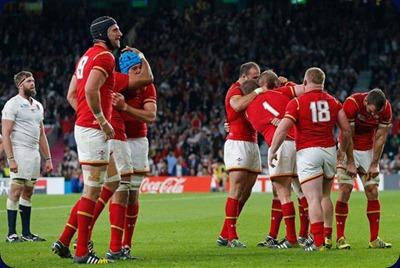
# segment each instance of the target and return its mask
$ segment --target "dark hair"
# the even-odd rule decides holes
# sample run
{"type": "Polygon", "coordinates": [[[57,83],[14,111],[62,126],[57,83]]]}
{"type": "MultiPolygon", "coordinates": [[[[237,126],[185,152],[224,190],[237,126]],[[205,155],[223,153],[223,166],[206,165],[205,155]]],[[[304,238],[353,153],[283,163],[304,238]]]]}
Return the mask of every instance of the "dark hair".
{"type": "Polygon", "coordinates": [[[251,80],[246,80],[240,87],[241,90],[244,95],[250,94],[253,91],[257,88],[260,87],[255,79],[249,79],[251,80]]]}
{"type": "Polygon", "coordinates": [[[277,74],[274,71],[270,70],[265,70],[260,76],[257,81],[260,86],[265,86],[265,84],[268,89],[272,89],[278,86],[279,86],[279,82],[277,74]]]}
{"type": "Polygon", "coordinates": [[[367,103],[375,106],[377,112],[382,110],[386,102],[386,98],[384,93],[382,90],[378,88],[375,88],[370,91],[369,92],[367,96],[367,103]]]}
{"type": "Polygon", "coordinates": [[[20,85],[26,78],[31,77],[34,75],[30,72],[28,71],[22,71],[18,72],[18,73],[14,75],[14,82],[17,88],[20,86],[20,85]]]}
{"type": "Polygon", "coordinates": [[[254,62],[249,62],[242,64],[240,67],[239,77],[242,77],[243,75],[247,75],[248,71],[253,68],[260,69],[258,64],[254,62]]]}

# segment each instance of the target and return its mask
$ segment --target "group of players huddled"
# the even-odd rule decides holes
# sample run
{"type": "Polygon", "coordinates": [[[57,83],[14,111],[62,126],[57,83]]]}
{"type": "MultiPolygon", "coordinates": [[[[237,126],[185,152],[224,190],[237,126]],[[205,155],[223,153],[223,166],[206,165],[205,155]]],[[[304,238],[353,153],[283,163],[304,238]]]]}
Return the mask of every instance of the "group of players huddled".
{"type": "MultiPolygon", "coordinates": [[[[340,186],[336,209],[336,248],[349,249],[344,232],[349,200],[355,176],[359,175],[363,182],[367,199],[367,215],[370,226],[370,248],[387,248],[392,246],[379,238],[380,204],[378,198],[379,170],[378,164],[391,122],[391,107],[382,90],[376,88],[368,92],[353,94],[342,104],[324,90],[325,73],[319,68],[313,67],[306,71],[303,84],[298,85],[268,70],[260,74],[260,67],[252,61],[240,66],[240,77],[229,89],[225,100],[228,134],[224,149],[224,162],[229,173],[230,187],[225,209],[225,219],[217,244],[239,249],[247,246],[237,238],[236,222],[250,194],[261,168],[260,154],[257,142],[257,132],[263,135],[269,147],[268,158],[269,171],[274,190],[269,234],[257,246],[284,249],[302,246],[307,251],[319,251],[332,248],[333,205],[330,196],[333,179],[337,178],[340,186]],[[292,187],[299,200],[300,232],[297,238],[295,227],[295,208],[291,198],[292,187]],[[277,237],[282,217],[286,225],[286,237],[278,242],[277,237]],[[335,125],[340,129],[338,147],[334,133],[335,125]]],[[[107,15],[96,19],[89,25],[94,44],[78,61],[69,86],[67,99],[76,112],[75,135],[84,181],[83,194],[72,208],[66,224],[58,240],[52,244],[53,252],[63,258],[72,258],[76,264],[101,264],[135,258],[131,254],[132,238],[139,210],[138,192],[144,174],[149,171],[148,160],[147,123],[154,121],[156,116],[156,95],[151,68],[143,54],[135,48],[125,47],[119,59],[120,72],[115,71],[116,63],[112,51],[119,48],[122,34],[115,20],[107,15]],[[105,258],[98,257],[93,250],[92,233],[95,222],[109,200],[109,216],[111,231],[109,247],[105,258]],[[70,244],[75,232],[77,236],[74,257],[70,251],[70,244]]],[[[23,71],[14,77],[19,93],[5,105],[2,115],[4,147],[11,169],[12,185],[7,202],[9,232],[6,242],[45,240],[30,232],[31,197],[34,183],[39,175],[40,165],[39,149],[46,157],[46,171],[52,171],[52,161],[43,126],[43,107],[32,98],[36,94],[33,74],[23,71]],[[23,234],[20,238],[14,229],[19,201],[23,226],[23,234]],[[28,149],[32,157],[28,162],[25,153],[28,149]]]]}
{"type": "Polygon", "coordinates": [[[271,211],[271,222],[269,234],[256,246],[280,249],[303,247],[305,251],[321,251],[332,248],[333,204],[331,198],[331,188],[335,177],[339,184],[339,193],[335,208],[336,220],[336,249],[351,249],[344,233],[348,210],[348,203],[353,186],[354,179],[359,175],[363,183],[367,200],[367,215],[370,227],[370,235],[369,248],[388,248],[392,246],[378,237],[380,217],[380,203],[378,197],[378,188],[380,177],[378,165],[391,123],[392,113],[390,104],[382,90],[377,88],[368,91],[351,95],[342,104],[324,89],[325,73],[320,68],[312,67],[306,70],[302,84],[296,84],[270,70],[261,73],[259,66],[252,61],[240,66],[239,78],[228,90],[225,101],[227,119],[226,128],[229,133],[224,148],[224,162],[229,173],[230,187],[225,208],[225,219],[217,241],[217,245],[244,249],[246,245],[239,239],[236,229],[236,222],[250,194],[258,174],[261,170],[261,162],[257,139],[257,132],[261,134],[268,145],[268,166],[274,194],[271,211]],[[297,237],[295,227],[295,208],[291,198],[291,189],[296,193],[299,202],[300,230],[297,237]],[[286,236],[278,242],[277,236],[282,217],[286,226],[286,236]],[[337,137],[335,127],[339,129],[337,137]]]}

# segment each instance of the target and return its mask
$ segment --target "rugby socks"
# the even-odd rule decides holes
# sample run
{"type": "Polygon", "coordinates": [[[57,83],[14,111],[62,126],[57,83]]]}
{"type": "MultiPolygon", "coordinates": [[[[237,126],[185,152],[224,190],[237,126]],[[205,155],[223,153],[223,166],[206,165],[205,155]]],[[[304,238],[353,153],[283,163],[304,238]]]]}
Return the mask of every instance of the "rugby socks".
{"type": "Polygon", "coordinates": [[[324,225],[324,237],[327,238],[331,239],[332,237],[332,227],[325,227],[324,225]]]}
{"type": "Polygon", "coordinates": [[[289,202],[281,205],[283,218],[285,220],[286,230],[286,239],[292,244],[296,244],[297,242],[295,227],[295,208],[293,202],[289,202]]]}
{"type": "Polygon", "coordinates": [[[31,234],[30,229],[31,209],[31,201],[26,200],[21,197],[20,196],[19,203],[19,209],[21,218],[22,228],[22,235],[25,236],[31,234]]]}
{"type": "Polygon", "coordinates": [[[315,246],[319,247],[323,245],[324,243],[324,223],[322,222],[318,222],[314,223],[311,223],[311,232],[313,236],[315,246]]]}
{"type": "Polygon", "coordinates": [[[283,216],[281,202],[277,199],[273,199],[272,202],[271,215],[271,219],[269,235],[270,236],[275,239],[277,238],[281,221],[283,216]]]}
{"type": "Polygon", "coordinates": [[[127,246],[131,249],[132,239],[132,238],[134,230],[138,216],[139,210],[139,201],[138,201],[133,204],[129,204],[126,209],[125,216],[124,227],[124,231],[123,246],[127,246]]]}
{"type": "MultiPolygon", "coordinates": [[[[220,234],[221,237],[226,238],[228,237],[228,229],[226,219],[225,220],[223,226],[223,228],[220,234]]],[[[239,201],[238,206],[238,215],[236,216],[239,216],[245,204],[245,203],[239,201]]]]}
{"type": "Polygon", "coordinates": [[[121,251],[122,245],[122,238],[124,230],[124,226],[125,214],[126,206],[121,204],[115,203],[110,203],[109,208],[109,217],[111,228],[111,236],[109,248],[111,252],[116,253],[121,251]]]}
{"type": "Polygon", "coordinates": [[[59,240],[63,245],[68,247],[70,244],[71,240],[75,233],[77,229],[77,214],[79,202],[81,200],[78,200],[72,208],[67,222],[61,235],[59,239],[59,240]]]}
{"type": "Polygon", "coordinates": [[[16,202],[13,201],[8,198],[7,197],[7,201],[6,205],[7,209],[8,229],[8,236],[13,235],[11,234],[16,234],[16,223],[18,208],[18,201],[16,202]]]}
{"type": "MultiPolygon", "coordinates": [[[[105,206],[114,193],[106,187],[104,186],[103,186],[100,193],[99,198],[97,199],[93,215],[92,227],[94,226],[99,216],[103,210],[105,206]]],[[[89,240],[91,239],[93,227],[90,231],[89,236],[89,240]]]]}
{"type": "Polygon", "coordinates": [[[308,203],[306,199],[306,197],[303,197],[298,199],[299,205],[299,214],[300,224],[299,237],[307,237],[308,235],[309,224],[308,211],[308,203]]]}
{"type": "Polygon", "coordinates": [[[77,246],[75,255],[78,257],[85,257],[88,253],[88,248],[89,234],[93,218],[93,213],[95,208],[96,202],[81,196],[78,207],[77,215],[78,229],[77,246]]]}
{"type": "Polygon", "coordinates": [[[345,237],[344,230],[345,232],[345,225],[348,214],[348,203],[337,201],[336,204],[335,209],[336,223],[336,227],[337,233],[336,238],[337,240],[341,238],[341,237],[345,237]]]}
{"type": "Polygon", "coordinates": [[[237,199],[235,199],[228,197],[226,202],[225,213],[226,217],[225,218],[225,223],[227,227],[228,235],[227,237],[229,241],[234,240],[232,239],[237,239],[238,237],[236,230],[236,226],[239,209],[239,203],[237,199]]]}
{"type": "Polygon", "coordinates": [[[377,239],[379,231],[380,211],[380,204],[379,200],[368,200],[367,207],[367,216],[369,221],[370,229],[370,241],[373,241],[377,239]]]}

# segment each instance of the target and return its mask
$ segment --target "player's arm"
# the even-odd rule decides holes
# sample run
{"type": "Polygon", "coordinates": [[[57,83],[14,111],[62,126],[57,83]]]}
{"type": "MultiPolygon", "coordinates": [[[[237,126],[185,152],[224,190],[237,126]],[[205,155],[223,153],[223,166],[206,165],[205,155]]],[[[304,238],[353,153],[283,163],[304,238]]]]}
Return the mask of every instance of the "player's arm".
{"type": "Polygon", "coordinates": [[[240,112],[246,109],[253,99],[258,95],[265,91],[265,89],[263,88],[258,88],[248,94],[243,96],[241,95],[235,95],[230,98],[229,102],[232,108],[235,112],[240,112]]]}
{"type": "Polygon", "coordinates": [[[11,140],[11,135],[15,122],[11,120],[3,119],[2,120],[2,130],[3,142],[3,146],[7,159],[9,163],[10,169],[13,172],[17,172],[18,170],[17,164],[14,158],[12,145],[11,140]]]}
{"type": "Polygon", "coordinates": [[[156,117],[157,110],[157,106],[155,101],[150,101],[145,103],[142,109],[135,108],[129,105],[125,102],[123,94],[117,93],[113,95],[113,105],[118,109],[127,113],[133,117],[137,119],[146,123],[151,123],[155,121],[156,117]]]}
{"type": "Polygon", "coordinates": [[[47,138],[45,133],[43,121],[40,126],[39,148],[46,161],[45,168],[46,172],[50,172],[52,169],[52,164],[51,155],[47,138]]]}
{"type": "Polygon", "coordinates": [[[77,109],[77,94],[76,96],[77,90],[77,79],[75,75],[76,74],[74,74],[71,79],[69,86],[67,95],[67,99],[71,106],[76,112],[77,109]]]}
{"type": "MultiPolygon", "coordinates": [[[[352,132],[350,124],[343,109],[340,109],[338,113],[337,122],[339,128],[341,132],[342,138],[339,148],[339,154],[344,157],[344,156],[348,150],[352,139],[352,132]]],[[[348,157],[348,161],[352,161],[351,160],[352,157],[354,162],[354,159],[352,155],[352,154],[348,157]]],[[[338,157],[341,161],[345,159],[341,159],[341,157],[338,157]]]]}
{"type": "Polygon", "coordinates": [[[133,70],[131,68],[129,71],[129,83],[128,85],[129,89],[137,89],[142,88],[152,83],[154,79],[152,71],[150,66],[148,62],[141,52],[142,65],[140,74],[135,74],[133,70]]]}
{"type": "Polygon", "coordinates": [[[92,69],[87,80],[85,87],[85,94],[86,100],[90,109],[106,136],[106,140],[114,137],[114,131],[110,123],[106,119],[103,113],[101,105],[100,90],[101,86],[105,83],[106,79],[106,74],[102,71],[98,69],[92,69]]]}
{"type": "Polygon", "coordinates": [[[376,132],[375,134],[375,138],[373,146],[373,155],[372,160],[370,165],[370,169],[378,170],[379,161],[381,157],[383,150],[387,137],[389,131],[389,127],[379,127],[376,132]]]}
{"type": "Polygon", "coordinates": [[[285,139],[289,130],[293,127],[294,123],[294,121],[293,120],[286,117],[284,117],[280,122],[274,134],[270,150],[270,154],[268,156],[269,165],[274,166],[273,161],[277,159],[277,155],[276,153],[279,148],[285,139]]]}

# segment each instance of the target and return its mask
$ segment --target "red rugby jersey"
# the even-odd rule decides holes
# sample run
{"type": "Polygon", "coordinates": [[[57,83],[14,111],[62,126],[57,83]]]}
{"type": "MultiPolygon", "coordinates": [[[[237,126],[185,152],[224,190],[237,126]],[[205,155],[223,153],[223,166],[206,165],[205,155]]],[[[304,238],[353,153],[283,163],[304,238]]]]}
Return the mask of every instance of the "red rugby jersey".
{"type": "MultiPolygon", "coordinates": [[[[125,131],[125,124],[124,120],[122,116],[122,112],[117,109],[113,108],[112,113],[112,115],[111,124],[114,130],[115,134],[114,139],[124,141],[126,141],[127,137],[125,131]]],[[[115,82],[113,91],[116,92],[120,92],[128,88],[129,80],[129,76],[125,74],[114,72],[115,82]]]]}
{"type": "Polygon", "coordinates": [[[284,117],[292,120],[295,122],[297,131],[296,140],[296,149],[299,150],[312,147],[333,147],[336,143],[333,131],[337,121],[338,113],[342,107],[341,103],[325,91],[317,89],[305,93],[299,97],[290,101],[286,108],[286,113],[284,117]]]}
{"type": "Polygon", "coordinates": [[[353,140],[353,148],[357,150],[369,150],[373,148],[373,139],[376,131],[379,126],[388,126],[391,124],[392,116],[392,110],[389,101],[386,101],[384,108],[380,112],[373,116],[366,111],[366,106],[364,103],[364,99],[367,97],[368,93],[355,93],[347,98],[343,104],[343,108],[350,123],[355,125],[355,130],[353,140]]]}
{"type": "Polygon", "coordinates": [[[115,59],[111,52],[102,46],[96,44],[89,48],[86,52],[79,60],[74,73],[77,79],[77,116],[76,125],[84,127],[100,129],[100,127],[95,118],[87,102],[85,94],[85,88],[87,80],[92,69],[98,70],[104,73],[106,80],[100,89],[101,106],[105,117],[109,122],[111,120],[112,106],[112,92],[114,85],[114,77],[115,59]]]}
{"type": "Polygon", "coordinates": [[[231,107],[230,102],[230,98],[234,96],[238,95],[242,96],[243,95],[240,89],[240,82],[236,82],[231,85],[226,95],[225,102],[225,106],[227,121],[229,124],[230,130],[226,138],[227,139],[234,140],[247,141],[257,143],[257,132],[246,118],[245,115],[245,111],[237,112],[231,107]]]}
{"type": "MultiPolygon", "coordinates": [[[[143,109],[145,104],[149,102],[156,103],[157,97],[155,84],[150,84],[134,93],[128,92],[124,92],[126,99],[127,104],[135,108],[139,109],[143,109]]],[[[139,120],[125,112],[122,113],[125,125],[126,134],[128,138],[138,138],[147,136],[147,125],[144,121],[139,120]]]]}

